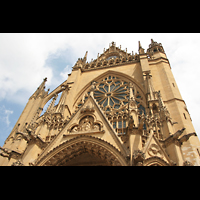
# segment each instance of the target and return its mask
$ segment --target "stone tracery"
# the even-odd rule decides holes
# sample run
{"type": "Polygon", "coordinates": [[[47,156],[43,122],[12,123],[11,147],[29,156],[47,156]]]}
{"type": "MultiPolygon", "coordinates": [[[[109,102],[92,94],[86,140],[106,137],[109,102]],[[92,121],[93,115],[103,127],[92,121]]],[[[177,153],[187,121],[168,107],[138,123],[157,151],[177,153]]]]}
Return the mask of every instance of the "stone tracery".
{"type": "Polygon", "coordinates": [[[124,105],[126,105],[128,102],[129,97],[128,82],[121,80],[117,77],[111,76],[109,76],[105,78],[100,82],[98,84],[97,82],[96,89],[94,92],[94,97],[105,111],[109,111],[112,109],[118,109],[124,105]]]}

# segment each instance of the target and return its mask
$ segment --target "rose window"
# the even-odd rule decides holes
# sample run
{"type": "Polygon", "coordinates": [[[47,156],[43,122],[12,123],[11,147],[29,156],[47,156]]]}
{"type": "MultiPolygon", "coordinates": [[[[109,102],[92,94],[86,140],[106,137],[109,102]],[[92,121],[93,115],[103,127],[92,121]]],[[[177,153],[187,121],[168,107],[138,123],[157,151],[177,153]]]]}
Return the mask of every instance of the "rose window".
{"type": "Polygon", "coordinates": [[[112,109],[119,109],[121,108],[128,103],[129,95],[129,91],[128,82],[122,80],[116,77],[112,76],[109,76],[105,78],[100,82],[98,84],[97,82],[96,89],[94,92],[94,96],[97,101],[100,105],[105,111],[109,111],[112,109]]]}

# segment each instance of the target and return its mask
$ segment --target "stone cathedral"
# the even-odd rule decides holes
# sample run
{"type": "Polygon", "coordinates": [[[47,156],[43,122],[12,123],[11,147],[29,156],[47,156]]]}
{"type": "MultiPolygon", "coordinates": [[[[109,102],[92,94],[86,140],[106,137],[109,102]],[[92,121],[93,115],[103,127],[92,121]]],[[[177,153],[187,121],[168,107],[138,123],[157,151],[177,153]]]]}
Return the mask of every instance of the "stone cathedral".
{"type": "Polygon", "coordinates": [[[105,49],[102,54],[98,54],[96,59],[92,59],[90,63],[87,60],[87,51],[83,58],[79,58],[73,67],[71,74],[68,75],[68,79],[51,92],[45,90],[46,77],[29,99],[26,106],[0,151],[0,165],[3,166],[187,166],[200,165],[200,143],[192,123],[186,104],[182,98],[175,80],[172,73],[170,64],[163,47],[161,43],[157,43],[151,38],[151,42],[146,52],[139,42],[139,46],[138,53],[130,53],[116,46],[115,42],[109,43],[109,48],[105,49]]]}

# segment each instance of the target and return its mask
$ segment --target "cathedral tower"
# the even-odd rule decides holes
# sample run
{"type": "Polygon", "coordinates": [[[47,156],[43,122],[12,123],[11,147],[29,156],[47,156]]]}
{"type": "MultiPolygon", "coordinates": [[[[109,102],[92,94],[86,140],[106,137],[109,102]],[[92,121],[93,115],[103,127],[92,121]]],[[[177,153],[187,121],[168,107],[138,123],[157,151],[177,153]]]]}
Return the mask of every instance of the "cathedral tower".
{"type": "Polygon", "coordinates": [[[151,39],[151,43],[146,51],[139,41],[139,46],[138,53],[133,54],[123,50],[113,42],[109,46],[102,54],[98,54],[97,59],[87,62],[87,51],[83,58],[79,58],[68,77],[69,78],[51,92],[45,90],[45,83],[47,79],[46,77],[41,84],[29,99],[27,104],[12,131],[6,140],[4,146],[0,148],[0,165],[8,165],[43,166],[54,165],[59,166],[82,165],[145,166],[177,166],[200,165],[200,143],[195,131],[188,111],[185,103],[182,98],[175,80],[172,73],[171,68],[163,47],[161,43],[158,43],[151,39]],[[58,103],[56,105],[56,98],[60,98],[58,103]]]}

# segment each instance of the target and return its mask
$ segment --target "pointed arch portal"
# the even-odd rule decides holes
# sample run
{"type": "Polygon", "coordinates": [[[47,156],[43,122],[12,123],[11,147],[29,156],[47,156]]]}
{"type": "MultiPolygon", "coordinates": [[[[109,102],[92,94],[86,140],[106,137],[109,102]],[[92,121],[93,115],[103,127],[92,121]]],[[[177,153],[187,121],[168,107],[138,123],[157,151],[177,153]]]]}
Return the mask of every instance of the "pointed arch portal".
{"type": "Polygon", "coordinates": [[[39,161],[38,166],[76,166],[74,165],[83,166],[126,166],[127,164],[125,157],[113,146],[107,142],[99,138],[97,138],[90,136],[84,136],[84,135],[72,139],[68,141],[67,141],[55,148],[51,151],[39,161]]]}

